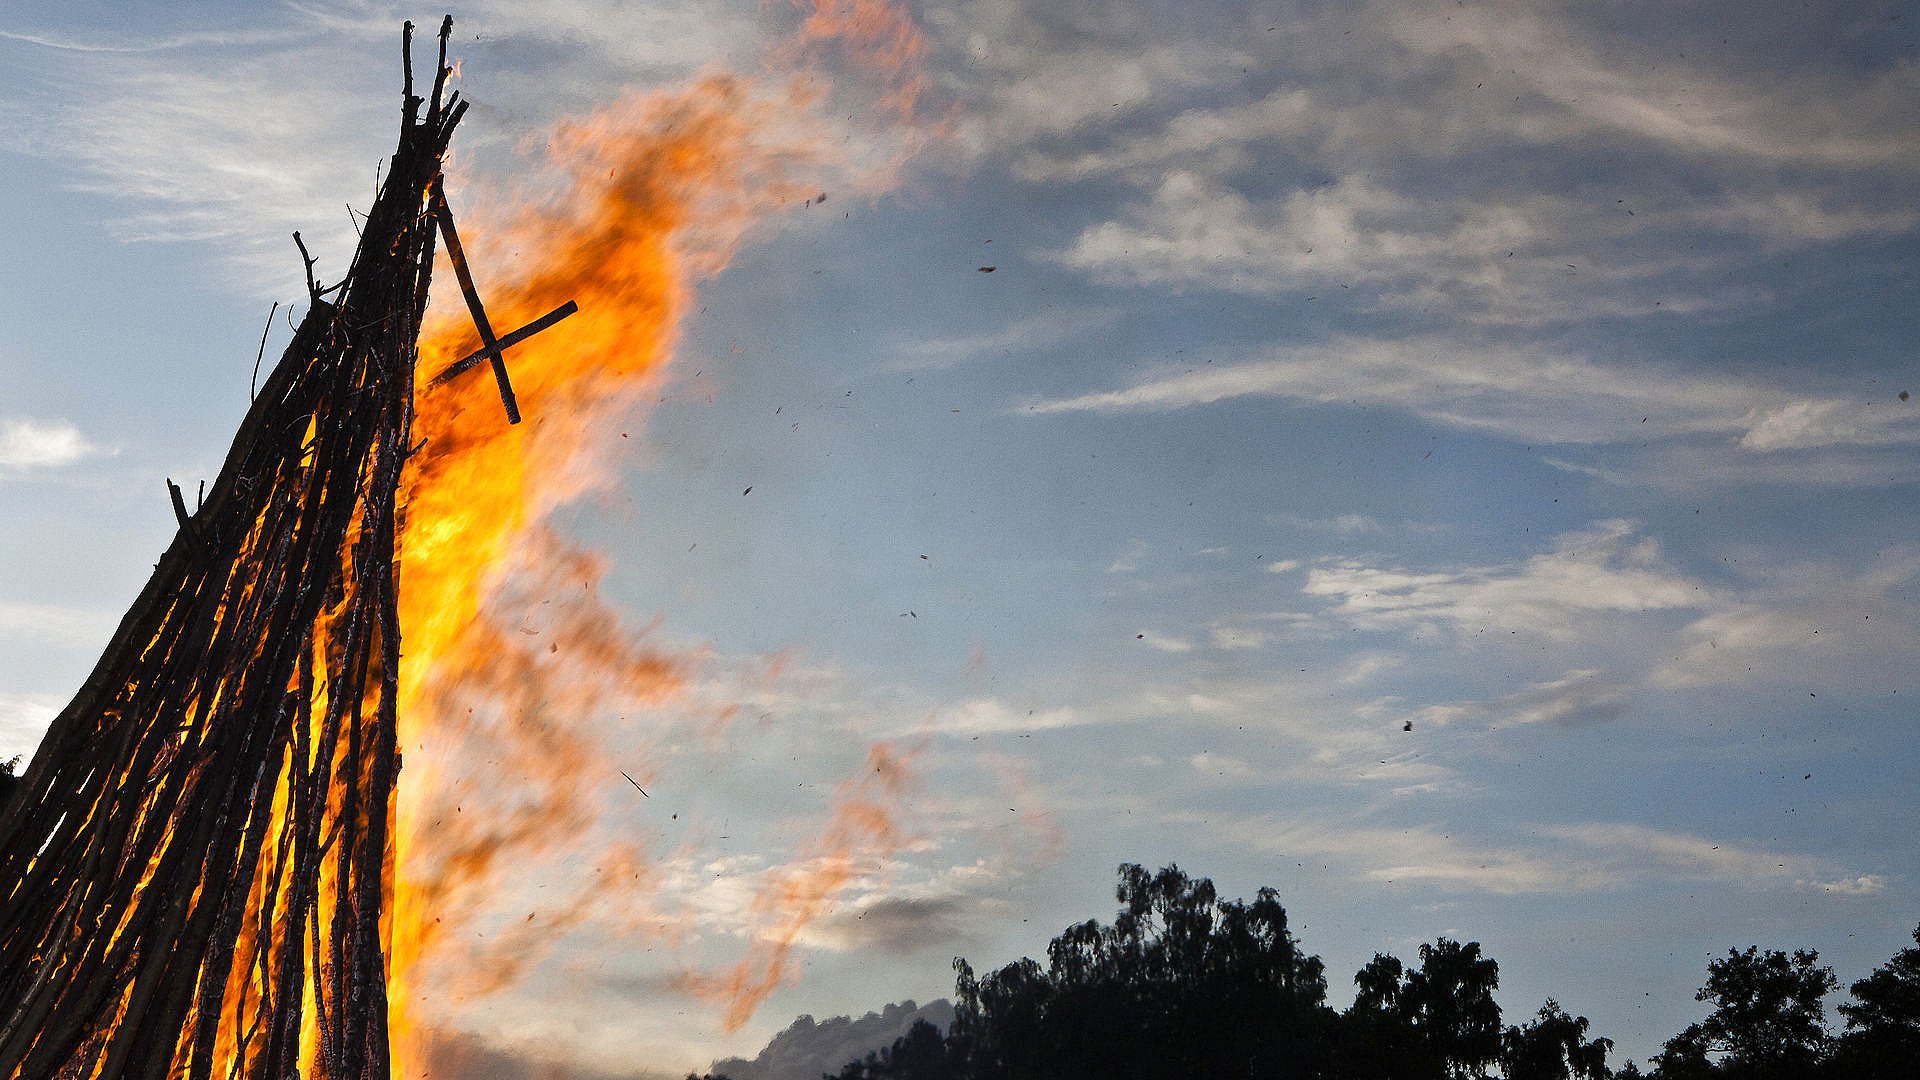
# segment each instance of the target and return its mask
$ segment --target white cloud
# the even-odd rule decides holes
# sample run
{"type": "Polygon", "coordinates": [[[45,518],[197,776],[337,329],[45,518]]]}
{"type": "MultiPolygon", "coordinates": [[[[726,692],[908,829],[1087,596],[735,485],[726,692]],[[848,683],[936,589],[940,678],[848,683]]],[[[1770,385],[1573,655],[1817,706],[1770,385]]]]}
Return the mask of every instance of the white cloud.
{"type": "Polygon", "coordinates": [[[977,698],[937,711],[932,722],[933,729],[943,735],[956,736],[1038,731],[1077,726],[1092,722],[1092,718],[1083,711],[1067,707],[1019,710],[998,699],[977,698]]]}
{"type": "Polygon", "coordinates": [[[1150,720],[1170,718],[1254,732],[1274,751],[1257,766],[1277,781],[1382,787],[1396,794],[1436,790],[1455,781],[1454,772],[1405,740],[1397,722],[1379,710],[1349,705],[1317,674],[1303,672],[1289,677],[1271,673],[1245,678],[1209,677],[1186,684],[1152,684],[1139,687],[1127,696],[1128,716],[1150,720]]]}
{"type": "Polygon", "coordinates": [[[1362,878],[1383,883],[1418,883],[1501,894],[1580,891],[1619,885],[1621,876],[1607,867],[1510,846],[1472,844],[1434,826],[1391,828],[1285,824],[1262,818],[1230,823],[1208,822],[1234,840],[1281,857],[1328,859],[1351,865],[1362,878]]]}
{"type": "Polygon", "coordinates": [[[30,754],[36,748],[53,718],[66,703],[65,699],[46,694],[0,693],[0,761],[30,754]]]}
{"type": "Polygon", "coordinates": [[[1786,854],[1633,824],[1615,823],[1594,823],[1551,827],[1548,834],[1589,849],[1610,862],[1633,865],[1637,873],[1645,873],[1656,867],[1670,876],[1682,879],[1791,884],[1797,876],[1832,868],[1823,859],[1786,854]]]}
{"type": "Polygon", "coordinates": [[[1399,667],[1403,662],[1402,658],[1387,653],[1372,652],[1355,655],[1348,660],[1339,676],[1340,682],[1346,685],[1356,685],[1368,681],[1376,675],[1399,667]]]}
{"type": "MultiPolygon", "coordinates": [[[[0,102],[0,144],[76,167],[80,187],[112,198],[119,209],[108,221],[126,240],[206,242],[241,286],[274,295],[298,291],[302,278],[289,233],[301,229],[324,282],[345,269],[356,238],[345,207],[364,210],[373,198],[378,164],[391,152],[400,117],[399,12],[376,0],[320,5],[298,3],[265,7],[250,28],[218,33],[134,33],[82,41],[53,34],[21,35],[42,47],[66,51],[47,104],[23,94],[0,102]],[[237,102],[299,103],[299,107],[235,108],[237,102]]],[[[472,105],[451,158],[456,209],[481,201],[491,176],[531,177],[540,166],[520,143],[548,130],[556,119],[602,106],[628,88],[684,83],[705,65],[761,74],[790,40],[795,11],[672,0],[635,6],[564,0],[530,4],[480,0],[460,12],[449,56],[461,70],[453,85],[472,105]]],[[[850,120],[833,140],[849,160],[867,161],[874,133],[850,120]]],[[[417,77],[431,79],[434,23],[417,26],[412,53],[417,77]]]]}
{"type": "Polygon", "coordinates": [[[1865,874],[1822,883],[1807,875],[1832,873],[1834,866],[1822,858],[1793,855],[1635,824],[1593,823],[1547,827],[1528,839],[1501,843],[1478,841],[1431,824],[1396,828],[1285,823],[1265,817],[1205,822],[1207,827],[1230,839],[1282,857],[1326,859],[1350,865],[1359,876],[1378,883],[1412,883],[1497,894],[1570,893],[1681,881],[1710,881],[1753,887],[1845,889],[1845,882],[1864,882],[1857,891],[1871,891],[1882,878],[1865,874]]]}
{"type": "Polygon", "coordinates": [[[0,421],[0,470],[25,470],[63,466],[103,452],[71,422],[64,419],[9,418],[0,421]]]}
{"type": "Polygon", "coordinates": [[[1920,441],[1920,414],[1891,402],[1864,402],[1825,398],[1795,400],[1758,409],[1748,417],[1748,429],[1739,440],[1740,447],[1758,452],[1836,445],[1891,445],[1920,441]]]}
{"type": "Polygon", "coordinates": [[[1161,634],[1151,631],[1141,631],[1137,636],[1137,640],[1157,650],[1173,653],[1188,653],[1195,649],[1194,643],[1184,638],[1161,634]]]}
{"type": "Polygon", "coordinates": [[[202,46],[245,46],[269,44],[285,40],[286,34],[272,32],[195,32],[145,38],[130,37],[106,39],[85,40],[58,34],[37,34],[0,30],[0,38],[60,51],[80,53],[148,53],[202,46]]]}
{"type": "Polygon", "coordinates": [[[1180,113],[1155,132],[1118,139],[1109,147],[1097,149],[1069,148],[1064,154],[1042,146],[1015,164],[1021,177],[1041,183],[1058,183],[1157,170],[1170,162],[1197,157],[1220,166],[1240,163],[1249,144],[1280,140],[1323,129],[1331,107],[1303,88],[1291,87],[1276,91],[1255,102],[1219,108],[1195,108],[1180,113]]]}
{"type": "MultiPolygon", "coordinates": [[[[1370,515],[1356,512],[1348,512],[1325,518],[1313,518],[1292,513],[1275,515],[1272,520],[1297,528],[1323,530],[1348,534],[1385,532],[1387,527],[1378,519],[1370,515]]],[[[1299,565],[1299,560],[1287,560],[1281,565],[1287,570],[1299,565]]]]}
{"type": "Polygon", "coordinates": [[[1559,537],[1550,549],[1517,563],[1441,571],[1412,571],[1348,561],[1315,566],[1301,591],[1331,601],[1328,617],[1368,631],[1445,629],[1460,633],[1501,630],[1566,639],[1589,628],[1591,617],[1701,608],[1710,598],[1704,587],[1666,568],[1652,542],[1638,537],[1634,523],[1617,519],[1559,537]]]}
{"type": "Polygon", "coordinates": [[[1071,340],[1090,331],[1114,322],[1121,313],[1116,309],[1086,308],[1047,311],[1014,319],[998,329],[955,337],[917,339],[901,345],[899,359],[893,366],[893,370],[926,370],[950,368],[991,356],[1019,353],[1023,354],[1071,340]]]}
{"type": "Polygon", "coordinates": [[[1900,680],[1920,646],[1920,616],[1906,597],[1912,582],[1920,578],[1920,550],[1893,547],[1880,553],[1865,567],[1851,572],[1820,564],[1761,568],[1758,582],[1738,597],[1716,607],[1684,627],[1670,657],[1651,672],[1651,683],[1667,689],[1740,683],[1848,683],[1866,688],[1890,678],[1900,680]]]}
{"type": "MultiPolygon", "coordinates": [[[[1596,315],[1653,312],[1655,297],[1640,295],[1665,265],[1568,263],[1578,225],[1597,211],[1555,195],[1498,196],[1447,201],[1397,192],[1361,175],[1346,176],[1330,184],[1267,198],[1245,194],[1217,175],[1179,168],[1161,178],[1145,203],[1132,207],[1122,218],[1090,225],[1058,257],[1061,262],[1113,284],[1196,286],[1260,295],[1326,292],[1360,284],[1375,287],[1392,307],[1443,308],[1478,322],[1533,324],[1596,315]]],[[[1722,297],[1667,295],[1662,309],[1694,309],[1753,297],[1744,287],[1722,297]]]]}
{"type": "MultiPolygon", "coordinates": [[[[1810,74],[1717,66],[1706,57],[1676,64],[1666,42],[1590,30],[1577,15],[1496,2],[1465,10],[1379,3],[1358,17],[1289,11],[1285,21],[1306,49],[1274,37],[1201,42],[1185,27],[1156,34],[1153,48],[1189,52],[1242,47],[1281,83],[1248,102],[1237,77],[1231,91],[1184,97],[1164,80],[1149,122],[1100,125],[1097,107],[1047,102],[1075,120],[1050,132],[1029,123],[1006,123],[994,145],[1011,156],[1016,175],[1040,184],[1117,183],[1135,190],[1134,200],[1085,228],[1055,256],[1104,282],[1331,299],[1344,284],[1357,288],[1347,306],[1384,306],[1452,320],[1527,326],[1754,306],[1770,295],[1758,277],[1726,273],[1727,260],[1869,236],[1909,233],[1920,221],[1899,174],[1920,172],[1920,127],[1906,106],[1920,85],[1911,65],[1810,74]],[[1629,185],[1587,162],[1614,152],[1653,158],[1664,167],[1639,170],[1629,185]],[[1576,171],[1605,179],[1568,182],[1576,171]]],[[[1210,70],[1232,78],[1231,64],[1215,62],[1210,70]]]]}
{"type": "Polygon", "coordinates": [[[1808,881],[1795,883],[1832,894],[1859,896],[1877,895],[1884,892],[1888,884],[1888,879],[1883,875],[1866,874],[1832,881],[1808,881]]]}
{"type": "Polygon", "coordinates": [[[1410,6],[1392,6],[1387,30],[1413,56],[1449,59],[1474,76],[1497,79],[1508,92],[1518,87],[1552,104],[1551,113],[1533,118],[1519,109],[1501,107],[1489,120],[1543,140],[1570,140],[1586,131],[1607,130],[1642,139],[1685,157],[1914,169],[1920,128],[1902,104],[1920,90],[1920,72],[1899,64],[1866,79],[1795,78],[1756,72],[1753,81],[1716,73],[1706,63],[1674,64],[1667,53],[1630,54],[1618,48],[1603,53],[1598,42],[1579,38],[1570,25],[1534,8],[1512,3],[1447,8],[1444,17],[1410,6]]]}
{"type": "Polygon", "coordinates": [[[65,646],[98,647],[103,646],[117,622],[115,614],[106,611],[62,605],[0,600],[0,636],[43,641],[65,646]]]}
{"type": "MultiPolygon", "coordinates": [[[[1243,397],[1272,397],[1315,404],[1366,405],[1404,410],[1430,422],[1538,445],[1623,443],[1683,437],[1721,437],[1753,451],[1834,445],[1877,446],[1920,442],[1920,410],[1830,398],[1813,399],[1744,379],[1678,373],[1645,365],[1604,363],[1585,357],[1471,341],[1429,337],[1413,339],[1340,338],[1325,344],[1284,347],[1265,359],[1153,372],[1129,387],[1031,403],[1023,408],[1036,413],[1153,411],[1193,407],[1243,397]]],[[[1379,524],[1357,513],[1328,523],[1347,531],[1361,531],[1379,524]]]]}
{"type": "Polygon", "coordinates": [[[1383,527],[1379,521],[1368,515],[1355,513],[1337,515],[1332,522],[1333,527],[1343,532],[1383,532],[1383,527]]]}
{"type": "Polygon", "coordinates": [[[972,103],[957,135],[973,155],[1024,151],[1088,129],[1105,127],[1165,98],[1170,93],[1203,86],[1212,81],[1224,59],[1217,48],[1184,35],[1153,34],[1137,6],[1123,3],[1088,4],[1041,9],[1013,0],[978,0],[934,7],[926,16],[937,32],[959,55],[962,65],[948,76],[965,87],[965,97],[972,103]]]}
{"type": "Polygon", "coordinates": [[[1259,649],[1271,643],[1274,635],[1259,627],[1228,622],[1219,622],[1210,629],[1210,642],[1213,648],[1231,651],[1259,649]]]}
{"type": "Polygon", "coordinates": [[[1916,75],[1897,66],[1871,75],[1783,78],[1777,70],[1715,71],[1704,58],[1676,66],[1670,52],[1615,38],[1604,45],[1536,6],[1490,3],[1466,10],[1393,3],[1376,5],[1371,17],[1342,20],[1343,34],[1311,35],[1315,48],[1286,66],[1293,79],[1251,102],[1183,109],[1149,132],[1129,132],[1099,148],[1038,146],[1019,166],[1030,179],[1058,182],[1153,169],[1174,161],[1236,162],[1249,144],[1278,143],[1352,167],[1395,154],[1453,158],[1501,137],[1539,146],[1576,145],[1606,134],[1640,141],[1686,159],[1816,163],[1830,167],[1889,167],[1913,170],[1920,128],[1902,106],[1915,92],[1916,75]]]}
{"type": "Polygon", "coordinates": [[[1528,690],[1506,697],[1498,703],[1500,710],[1497,715],[1507,723],[1518,724],[1548,723],[1569,724],[1615,719],[1625,713],[1629,699],[1630,683],[1620,676],[1597,669],[1582,669],[1569,672],[1559,679],[1534,684],[1528,690]]]}
{"type": "Polygon", "coordinates": [[[1207,775],[1223,777],[1232,780],[1242,780],[1251,778],[1256,775],[1255,770],[1246,762],[1235,757],[1210,751],[1202,751],[1189,758],[1189,766],[1196,771],[1207,775]]]}

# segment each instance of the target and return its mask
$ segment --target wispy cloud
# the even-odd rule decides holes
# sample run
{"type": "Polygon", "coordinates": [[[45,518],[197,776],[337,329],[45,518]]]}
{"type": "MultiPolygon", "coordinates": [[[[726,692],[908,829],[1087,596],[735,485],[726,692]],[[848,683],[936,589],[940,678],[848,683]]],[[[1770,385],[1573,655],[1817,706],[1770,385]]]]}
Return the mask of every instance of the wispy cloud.
{"type": "MultiPolygon", "coordinates": [[[[1500,726],[1546,723],[1568,725],[1608,721],[1620,718],[1628,712],[1638,680],[1636,672],[1616,672],[1590,668],[1570,671],[1557,678],[1537,681],[1520,691],[1486,700],[1450,701],[1420,705],[1403,715],[1423,729],[1470,722],[1487,731],[1500,726]]],[[[1401,700],[1394,698],[1391,703],[1398,708],[1401,700]]]]}
{"type": "Polygon", "coordinates": [[[1205,822],[1210,829],[1280,857],[1326,859],[1350,865],[1359,877],[1378,883],[1407,884],[1500,894],[1572,893],[1683,881],[1712,881],[1753,888],[1795,888],[1842,892],[1846,882],[1867,881],[1853,890],[1864,895],[1874,890],[1875,875],[1855,875],[1824,882],[1838,869],[1825,858],[1796,855],[1635,824],[1595,823],[1550,826],[1528,838],[1503,842],[1476,839],[1463,832],[1427,824],[1401,828],[1282,823],[1265,817],[1205,822]]]}
{"type": "MultiPolygon", "coordinates": [[[[1021,177],[1038,184],[1118,184],[1134,195],[1053,252],[1060,261],[1110,284],[1224,290],[1266,297],[1310,297],[1450,322],[1530,326],[1754,307],[1773,294],[1763,276],[1728,271],[1762,254],[1913,231],[1920,219],[1912,207],[1920,128],[1905,105],[1920,87],[1910,64],[1851,67],[1740,65],[1725,50],[1676,62],[1667,39],[1598,27],[1575,11],[1496,2],[1465,10],[1379,2],[1358,14],[1290,10],[1284,18],[1296,43],[1258,35],[1205,40],[1194,27],[1158,27],[1156,51],[1243,50],[1278,83],[1245,101],[1241,68],[1219,62],[1200,68],[1234,80],[1233,93],[1196,97],[1163,76],[1149,118],[1134,117],[1146,95],[1110,94],[1106,110],[1048,97],[1044,109],[1071,118],[1047,131],[997,102],[981,123],[1021,177]],[[1661,163],[1624,185],[1610,163],[1624,157],[1661,163]]],[[[1095,51],[1054,48],[1006,61],[1009,75],[1102,61],[1095,51]]],[[[1105,74],[1141,70],[1137,59],[1105,74]]],[[[1003,43],[975,30],[975,44],[1003,43]]]]}
{"type": "Polygon", "coordinates": [[[1705,587],[1665,567],[1656,544],[1639,536],[1633,522],[1614,520],[1559,537],[1550,549],[1516,563],[1440,571],[1416,571],[1343,560],[1311,569],[1301,591],[1331,601],[1327,616],[1365,631],[1440,629],[1464,634],[1495,630],[1559,637],[1573,636],[1591,616],[1699,609],[1712,597],[1705,587]]]}
{"type": "Polygon", "coordinates": [[[1295,514],[1276,515],[1275,520],[1297,528],[1325,530],[1346,534],[1385,532],[1386,527],[1379,519],[1371,515],[1354,512],[1348,512],[1325,518],[1311,518],[1295,514]]]}
{"type": "Polygon", "coordinates": [[[215,31],[160,35],[148,38],[126,38],[83,40],[61,34],[43,34],[0,29],[0,38],[62,52],[116,54],[151,53],[198,47],[219,47],[261,45],[284,41],[290,36],[286,33],[270,31],[215,31]]]}
{"type": "Polygon", "coordinates": [[[115,625],[116,615],[109,611],[76,607],[69,605],[0,600],[0,637],[36,640],[71,646],[97,646],[103,644],[115,625]]]}
{"type": "Polygon", "coordinates": [[[1620,875],[1608,868],[1579,860],[1558,859],[1546,854],[1517,847],[1476,844],[1457,837],[1449,830],[1424,825],[1400,829],[1283,823],[1262,817],[1238,821],[1206,823],[1236,841],[1283,858],[1329,860],[1347,864],[1362,878],[1381,883],[1413,883],[1503,894],[1575,891],[1611,887],[1620,883],[1620,875]]]}
{"type": "Polygon", "coordinates": [[[66,701],[53,695],[39,694],[0,693],[0,761],[30,754],[40,741],[50,722],[66,701]]]}
{"type": "Polygon", "coordinates": [[[1090,331],[1113,323],[1121,313],[1115,308],[1083,308],[1046,311],[1013,319],[998,329],[960,336],[916,339],[900,346],[894,370],[945,369],[993,357],[1018,353],[1023,355],[1071,340],[1090,331]]]}
{"type": "MultiPolygon", "coordinates": [[[[1751,303],[1765,295],[1748,283],[1699,281],[1686,254],[1622,250],[1641,226],[1617,226],[1606,210],[1559,195],[1529,194],[1446,199],[1397,191],[1359,175],[1273,197],[1256,197],[1203,170],[1179,169],[1164,175],[1145,199],[1118,217],[1089,226],[1056,258],[1109,284],[1221,289],[1261,296],[1297,295],[1330,300],[1344,289],[1366,287],[1360,303],[1441,314],[1459,322],[1529,326],[1611,316],[1672,314],[1751,303]]],[[[1693,221],[1697,229],[1723,215],[1693,221]]]]}
{"type": "MultiPolygon", "coordinates": [[[[326,6],[284,3],[263,11],[252,29],[108,37],[12,29],[6,35],[26,45],[65,52],[69,66],[47,76],[52,106],[0,99],[8,121],[0,145],[58,161],[78,172],[77,187],[110,197],[119,209],[109,224],[126,240],[207,242],[240,284],[278,295],[297,286],[301,266],[287,236],[300,228],[326,274],[344,270],[355,237],[346,207],[365,209],[375,192],[377,165],[390,150],[400,111],[397,38],[402,18],[386,3],[351,0],[326,6]]],[[[732,61],[751,68],[776,28],[756,11],[687,2],[617,7],[566,0],[530,5],[484,0],[462,11],[451,56],[486,58],[458,87],[477,106],[464,124],[455,168],[465,181],[510,153],[516,141],[562,116],[604,103],[610,89],[684,77],[702,64],[732,61]]],[[[416,33],[415,65],[430,64],[431,26],[416,33]]]]}
{"type": "Polygon", "coordinates": [[[8,418],[0,421],[0,474],[63,466],[103,452],[70,421],[63,419],[8,418]]]}
{"type": "Polygon", "coordinates": [[[1517,2],[1448,10],[1445,14],[1397,6],[1387,24],[1393,39],[1415,56],[1445,58],[1470,76],[1500,76],[1504,88],[1520,84],[1548,108],[1533,114],[1546,122],[1529,124],[1526,108],[1503,107],[1493,118],[1542,139],[1563,139],[1597,129],[1618,132],[1686,156],[1851,166],[1890,165],[1913,170],[1912,147],[1920,143],[1920,126],[1903,106],[1920,87],[1920,76],[1905,64],[1862,78],[1753,72],[1747,77],[1713,69],[1708,63],[1674,64],[1667,56],[1581,35],[1570,21],[1517,2]]]}
{"type": "Polygon", "coordinates": [[[1865,874],[1849,878],[1843,878],[1831,881],[1806,881],[1797,883],[1806,887],[1837,895],[1860,896],[1876,895],[1884,892],[1889,882],[1885,875],[1865,874]]]}
{"type": "Polygon", "coordinates": [[[1539,445],[1628,442],[1688,436],[1717,436],[1756,452],[1831,445],[1877,446],[1920,442],[1920,410],[1895,407],[1897,403],[1806,396],[1746,380],[1676,372],[1642,364],[1604,363],[1582,356],[1466,340],[1343,338],[1324,344],[1281,348],[1264,360],[1157,370],[1129,387],[1030,403],[1023,408],[1034,413],[1165,411],[1248,397],[1270,397],[1318,404],[1382,406],[1406,411],[1431,422],[1539,445]]]}
{"type": "Polygon", "coordinates": [[[1232,756],[1219,749],[1207,753],[1241,760],[1269,781],[1361,786],[1397,794],[1439,790],[1456,782],[1455,772],[1405,741],[1397,721],[1383,712],[1349,702],[1318,675],[1304,672],[1292,677],[1271,673],[1238,677],[1215,675],[1186,682],[1155,682],[1135,686],[1115,712],[1141,720],[1169,719],[1221,730],[1258,732],[1263,752],[1257,755],[1242,749],[1232,756]]]}
{"type": "Polygon", "coordinates": [[[1510,723],[1526,724],[1539,723],[1575,724],[1616,719],[1626,712],[1629,700],[1630,682],[1617,675],[1597,669],[1582,669],[1569,672],[1557,679],[1535,684],[1526,691],[1510,696],[1502,701],[1504,719],[1510,723]]]}
{"type": "Polygon", "coordinates": [[[1664,688],[1699,687],[1732,683],[1817,682],[1825,686],[1840,680],[1869,691],[1906,667],[1920,647],[1920,621],[1908,599],[1913,581],[1920,580],[1920,552],[1903,546],[1882,551],[1867,566],[1849,571],[1820,563],[1762,568],[1758,582],[1685,626],[1670,657],[1651,673],[1650,682],[1664,688]]]}
{"type": "Polygon", "coordinates": [[[1108,574],[1131,574],[1138,571],[1140,562],[1148,554],[1149,546],[1144,540],[1136,538],[1129,543],[1123,552],[1114,559],[1107,568],[1108,574]]]}
{"type": "Polygon", "coordinates": [[[1079,726],[1097,721],[1099,717],[1081,709],[1065,707],[1018,709],[997,698],[976,698],[937,711],[931,724],[932,730],[949,737],[1036,731],[1079,726]]]}
{"type": "Polygon", "coordinates": [[[1189,653],[1195,649],[1194,643],[1187,639],[1151,631],[1141,631],[1136,635],[1136,639],[1150,647],[1164,652],[1175,653],[1189,653]]]}
{"type": "Polygon", "coordinates": [[[1086,129],[1103,127],[1155,104],[1167,95],[1208,85],[1222,59],[1217,48],[1189,37],[1151,34],[1151,20],[1134,4],[1103,2],[1045,9],[1013,0],[973,0],[932,8],[927,18],[960,59],[951,77],[969,84],[969,98],[977,103],[963,120],[962,143],[975,155],[1018,152],[1086,129]]]}
{"type": "Polygon", "coordinates": [[[1252,779],[1257,775],[1256,769],[1245,761],[1233,756],[1212,751],[1203,751],[1191,756],[1188,763],[1191,768],[1204,776],[1215,777],[1236,781],[1252,779]]]}
{"type": "Polygon", "coordinates": [[[1619,868],[1622,874],[1650,874],[1657,870],[1676,878],[1766,883],[1780,885],[1799,884],[1806,874],[1832,872],[1834,866],[1823,858],[1776,852],[1732,842],[1721,841],[1634,824],[1596,823],[1550,827],[1548,834],[1586,849],[1596,858],[1619,868]]]}

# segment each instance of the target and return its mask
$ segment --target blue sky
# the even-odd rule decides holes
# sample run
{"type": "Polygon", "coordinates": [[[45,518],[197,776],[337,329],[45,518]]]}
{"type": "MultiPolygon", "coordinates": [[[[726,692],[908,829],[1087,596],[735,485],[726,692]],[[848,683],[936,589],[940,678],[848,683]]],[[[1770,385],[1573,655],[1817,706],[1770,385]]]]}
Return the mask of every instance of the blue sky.
{"type": "MultiPolygon", "coordinates": [[[[580,717],[648,763],[650,799],[608,799],[607,825],[660,853],[648,895],[673,933],[588,919],[519,989],[451,1011],[447,1024],[529,1055],[669,1073],[756,1047],[799,1012],[827,1015],[946,992],[952,955],[997,966],[1109,907],[1114,865],[1175,861],[1237,895],[1274,885],[1344,1001],[1351,970],[1444,933],[1485,942],[1515,1018],[1551,994],[1640,1059],[1692,1019],[1706,959],[1731,944],[1819,948],[1848,982],[1894,952],[1920,917],[1914,807],[1920,413],[1913,347],[1920,304],[1920,29],[1904,4],[1602,5],[1523,3],[1030,4],[985,0],[916,7],[941,135],[880,184],[770,211],[690,306],[664,397],[639,418],[606,487],[559,513],[565,530],[609,559],[604,592],[656,639],[704,658],[684,714],[731,702],[744,718],[715,733],[681,721],[580,717]],[[825,826],[834,793],[879,738],[913,746],[906,832],[799,939],[797,977],[733,1034],[673,974],[725,967],[763,933],[751,897],[825,826]]],[[[176,5],[162,11],[28,0],[0,14],[0,266],[0,562],[0,754],[23,753],[82,677],[173,530],[161,482],[211,476],[239,417],[267,305],[300,297],[295,227],[337,268],[392,138],[397,24],[438,15],[380,4],[176,5]]],[[[456,9],[468,118],[455,165],[477,190],[525,167],[516,145],[628,89],[676,85],[715,65],[750,69],[793,30],[779,6],[553,0],[456,9]]],[[[846,116],[851,158],[901,150],[867,115],[846,116]]]]}

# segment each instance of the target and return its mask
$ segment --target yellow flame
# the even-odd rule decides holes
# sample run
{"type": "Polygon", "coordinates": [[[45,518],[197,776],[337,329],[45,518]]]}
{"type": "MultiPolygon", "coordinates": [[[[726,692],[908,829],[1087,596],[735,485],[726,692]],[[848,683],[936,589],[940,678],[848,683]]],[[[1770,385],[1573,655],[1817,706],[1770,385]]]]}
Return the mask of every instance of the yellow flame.
{"type": "MultiPolygon", "coordinates": [[[[647,854],[636,846],[599,854],[600,875],[564,905],[536,913],[476,951],[474,925],[486,916],[490,889],[524,859],[586,830],[600,813],[582,781],[611,772],[586,720],[612,702],[659,701],[680,691],[698,657],[656,649],[594,594],[604,565],[545,526],[548,512],[604,482],[631,415],[658,394],[693,280],[722,269],[744,230],[765,213],[816,193],[824,140],[796,133],[793,96],[738,77],[712,73],[682,91],[632,95],[558,128],[546,146],[563,181],[543,199],[524,199],[460,218],[492,323],[505,331],[572,298],[580,313],[508,351],[508,367],[526,422],[506,425],[493,380],[480,368],[440,387],[424,381],[476,344],[464,311],[445,303],[422,337],[414,439],[425,444],[410,464],[402,495],[399,740],[404,757],[393,849],[388,988],[395,1076],[415,1076],[425,1043],[419,1001],[487,993],[514,979],[607,891],[647,876],[647,854]],[[493,778],[476,778],[470,765],[488,759],[507,761],[493,778]],[[527,271],[512,274],[509,251],[527,271]]],[[[898,842],[883,802],[903,784],[903,759],[887,755],[880,762],[881,788],[845,793],[810,879],[795,877],[763,901],[778,956],[748,961],[726,1010],[733,1024],[785,978],[785,950],[849,878],[851,850],[898,842]]],[[[833,40],[866,78],[902,73],[925,52],[911,19],[879,0],[812,3],[792,55],[804,58],[833,40]]],[[[907,121],[925,86],[918,75],[889,81],[885,104],[907,121]]],[[[687,987],[719,997],[718,982],[687,987]]]]}

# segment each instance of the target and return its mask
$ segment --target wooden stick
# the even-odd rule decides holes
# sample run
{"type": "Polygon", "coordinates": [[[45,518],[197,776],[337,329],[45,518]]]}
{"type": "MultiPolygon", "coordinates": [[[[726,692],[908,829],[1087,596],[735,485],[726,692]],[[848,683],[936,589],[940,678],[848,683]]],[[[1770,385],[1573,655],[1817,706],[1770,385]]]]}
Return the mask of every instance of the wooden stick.
{"type": "Polygon", "coordinates": [[[192,521],[185,507],[182,490],[168,478],[166,484],[171,502],[180,530],[193,545],[198,546],[199,540],[195,533],[192,521]]]}
{"type": "Polygon", "coordinates": [[[510,424],[520,423],[521,417],[501,350],[478,294],[444,194],[443,184],[436,182],[432,188],[433,210],[459,283],[482,343],[482,349],[492,366],[502,401],[510,424]]]}
{"type": "MultiPolygon", "coordinates": [[[[520,343],[578,312],[576,301],[570,300],[541,317],[497,339],[497,346],[502,350],[520,343]]],[[[481,361],[489,358],[490,353],[484,346],[475,350],[450,364],[428,382],[430,386],[442,385],[477,366],[481,361]]]]}
{"type": "Polygon", "coordinates": [[[317,260],[310,256],[299,231],[295,230],[292,235],[302,257],[308,291],[311,301],[318,301],[322,291],[318,288],[313,272],[317,260]]]}

